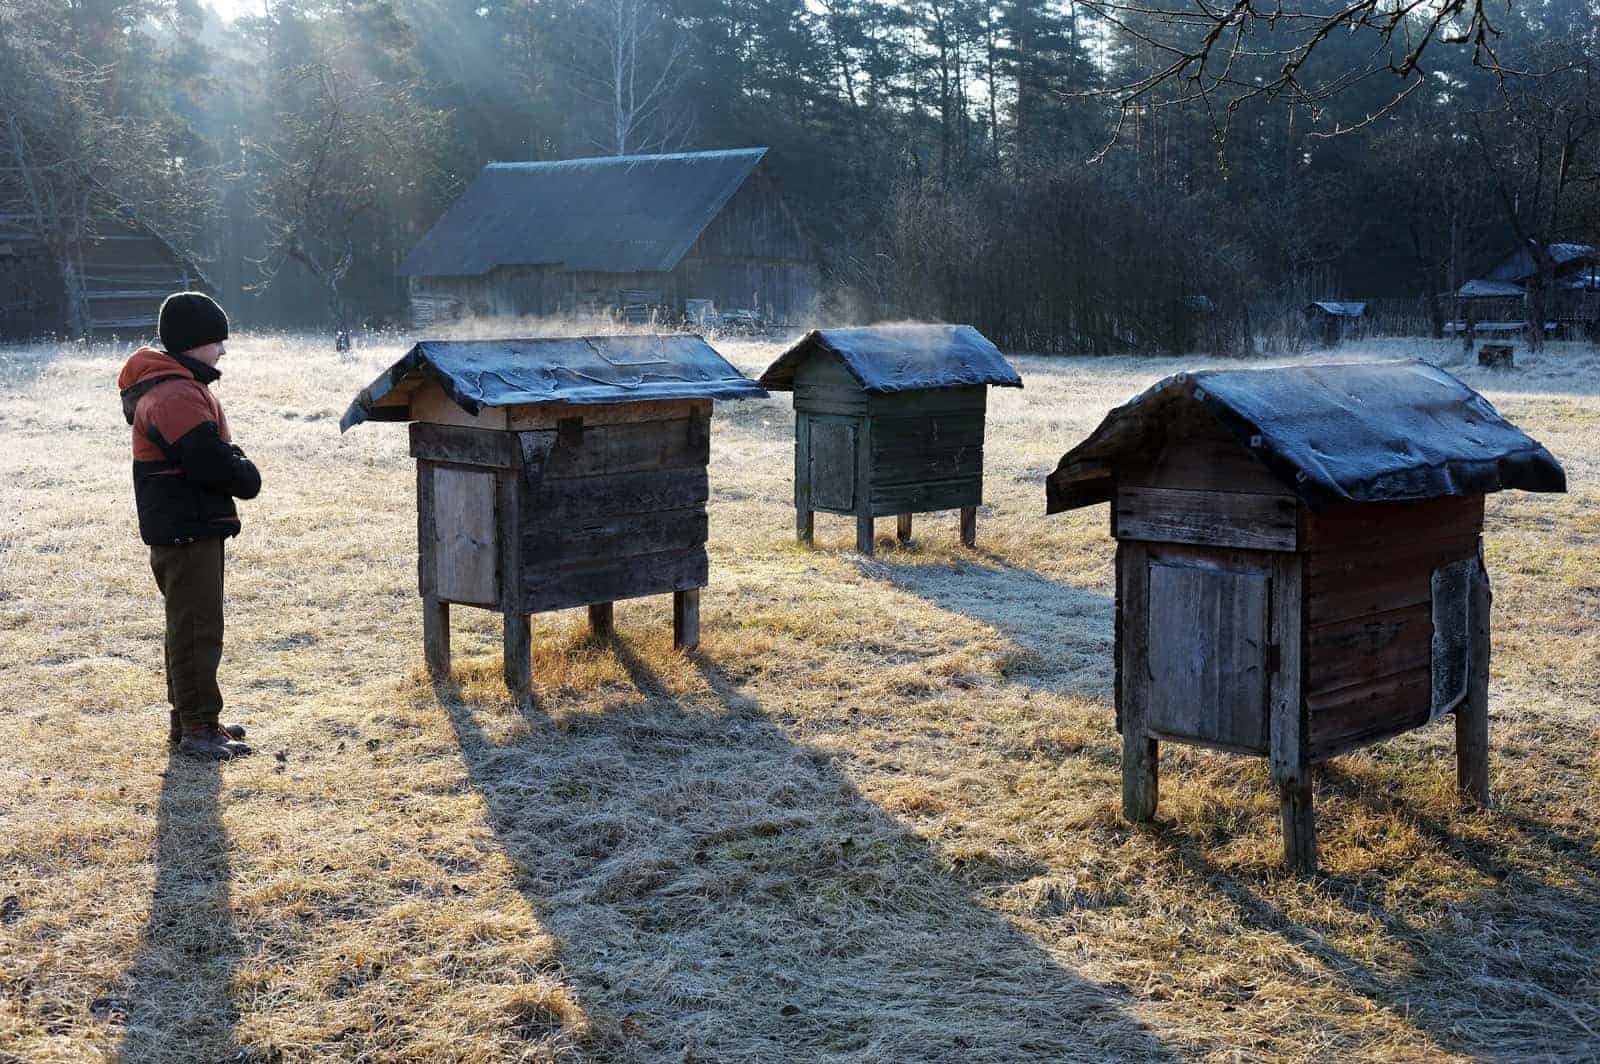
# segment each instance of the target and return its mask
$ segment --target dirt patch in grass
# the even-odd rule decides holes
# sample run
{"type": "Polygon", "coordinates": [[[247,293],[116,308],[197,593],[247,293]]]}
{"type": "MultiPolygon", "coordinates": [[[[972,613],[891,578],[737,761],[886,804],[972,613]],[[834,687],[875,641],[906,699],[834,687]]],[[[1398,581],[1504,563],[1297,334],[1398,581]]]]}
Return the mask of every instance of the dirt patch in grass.
{"type": "MultiPolygon", "coordinates": [[[[341,361],[318,339],[244,337],[232,342],[218,391],[267,485],[229,549],[230,618],[223,687],[261,754],[220,768],[168,760],[160,667],[161,610],[134,522],[113,349],[69,347],[28,356],[28,372],[0,379],[0,698],[0,1060],[216,1061],[1358,1059],[1593,1059],[1600,1054],[1600,719],[1600,593],[1594,352],[1558,345],[1513,373],[1462,372],[1568,464],[1571,495],[1492,497],[1486,542],[1496,592],[1491,812],[1457,811],[1448,722],[1338,761],[1317,782],[1324,874],[1304,881],[1279,870],[1276,808],[1263,763],[1167,746],[1159,823],[1136,829],[1119,820],[1118,747],[1111,716],[1111,550],[1103,509],[1044,519],[1042,477],[1112,404],[1192,360],[1017,358],[1028,388],[993,392],[978,551],[958,547],[954,514],[919,517],[908,549],[881,523],[877,558],[853,554],[853,523],[819,514],[816,551],[793,545],[789,398],[721,405],[714,423],[709,587],[699,652],[674,653],[665,599],[619,603],[616,641],[589,640],[578,612],[535,618],[535,701],[514,705],[499,682],[499,626],[493,614],[456,610],[456,674],[436,690],[421,675],[412,469],[402,428],[372,424],[340,437],[336,412],[401,349],[399,342],[341,361]]],[[[746,371],[762,369],[776,344],[720,345],[746,371]]],[[[1398,344],[1340,353],[1341,358],[1395,354],[1398,344]]]]}

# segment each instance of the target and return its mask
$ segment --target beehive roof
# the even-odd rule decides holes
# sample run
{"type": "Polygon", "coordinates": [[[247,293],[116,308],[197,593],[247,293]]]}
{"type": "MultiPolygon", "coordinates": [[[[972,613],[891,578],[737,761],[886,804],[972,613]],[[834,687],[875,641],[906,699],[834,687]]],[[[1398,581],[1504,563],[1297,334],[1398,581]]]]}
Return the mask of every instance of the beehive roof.
{"type": "Polygon", "coordinates": [[[1565,492],[1565,471],[1547,450],[1503,418],[1484,397],[1448,373],[1420,361],[1178,373],[1163,380],[1112,411],[1087,439],[1065,454],[1047,481],[1048,513],[1110,499],[1117,465],[1151,456],[1165,441],[1165,425],[1186,406],[1204,409],[1306,504],[1316,510],[1340,503],[1420,500],[1455,495],[1479,495],[1510,488],[1544,492],[1565,492]]]}
{"type": "Polygon", "coordinates": [[[877,394],[978,385],[1022,387],[1022,380],[991,341],[970,325],[890,325],[812,330],[778,359],[760,376],[760,383],[771,390],[792,391],[796,370],[806,359],[822,352],[837,356],[865,392],[877,394]]]}
{"type": "Polygon", "coordinates": [[[341,420],[341,432],[366,420],[409,420],[409,393],[419,382],[434,382],[470,415],[486,407],[544,403],[598,404],[680,399],[736,399],[766,396],[766,391],[739,372],[698,336],[677,334],[484,340],[431,340],[420,342],[358,394],[341,420]]]}

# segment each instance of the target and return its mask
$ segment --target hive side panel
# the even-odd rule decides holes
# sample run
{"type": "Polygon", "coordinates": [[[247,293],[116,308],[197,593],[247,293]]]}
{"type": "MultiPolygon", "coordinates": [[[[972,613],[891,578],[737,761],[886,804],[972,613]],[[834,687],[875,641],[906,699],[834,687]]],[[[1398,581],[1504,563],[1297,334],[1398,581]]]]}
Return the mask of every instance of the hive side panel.
{"type": "Polygon", "coordinates": [[[496,526],[496,474],[448,466],[438,466],[433,471],[435,586],[438,598],[445,601],[490,606],[499,603],[498,541],[496,526]]]}
{"type": "Polygon", "coordinates": [[[807,474],[812,508],[828,512],[850,513],[854,510],[857,487],[857,449],[862,419],[814,415],[809,417],[807,474]]]}
{"type": "MultiPolygon", "coordinates": [[[[984,419],[981,412],[968,411],[873,417],[872,448],[872,510],[877,515],[929,511],[981,505],[982,495],[984,419]]],[[[942,393],[920,393],[935,397],[942,393]]]]}
{"type": "Polygon", "coordinates": [[[1343,507],[1306,518],[1301,533],[1314,547],[1305,555],[1307,630],[1304,645],[1309,759],[1321,761],[1428,723],[1433,700],[1434,604],[1435,572],[1476,557],[1482,523],[1482,498],[1343,507]]]}
{"type": "Polygon", "coordinates": [[[578,417],[558,419],[555,428],[520,433],[525,471],[520,483],[521,524],[519,593],[523,610],[531,613],[701,587],[706,581],[709,418],[699,415],[639,422],[603,422],[597,425],[578,417]]]}

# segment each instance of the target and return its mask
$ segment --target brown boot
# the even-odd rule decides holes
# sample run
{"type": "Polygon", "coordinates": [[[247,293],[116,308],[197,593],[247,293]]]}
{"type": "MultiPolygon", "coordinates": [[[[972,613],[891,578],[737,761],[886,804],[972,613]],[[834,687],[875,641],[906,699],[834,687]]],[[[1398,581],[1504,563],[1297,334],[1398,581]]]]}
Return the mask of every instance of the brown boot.
{"type": "MultiPolygon", "coordinates": [[[[169,743],[176,745],[182,741],[182,730],[179,715],[176,710],[170,710],[169,715],[170,720],[169,733],[169,743]]],[[[232,723],[218,725],[231,739],[238,740],[245,738],[246,730],[242,724],[232,723]]]]}
{"type": "Polygon", "coordinates": [[[185,727],[177,748],[179,753],[202,760],[228,760],[249,755],[254,752],[251,747],[235,740],[218,724],[210,723],[193,727],[185,727]]]}

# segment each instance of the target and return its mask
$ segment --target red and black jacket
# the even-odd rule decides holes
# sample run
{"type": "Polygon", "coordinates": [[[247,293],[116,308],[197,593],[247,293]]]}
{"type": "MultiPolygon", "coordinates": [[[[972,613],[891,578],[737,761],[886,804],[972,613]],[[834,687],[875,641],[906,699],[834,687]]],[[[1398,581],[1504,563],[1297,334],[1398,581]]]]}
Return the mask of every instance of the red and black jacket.
{"type": "Polygon", "coordinates": [[[236,535],[241,528],[233,498],[252,499],[259,493],[261,482],[257,468],[231,440],[224,412],[208,386],[221,372],[196,360],[144,347],[128,359],[118,378],[125,417],[132,427],[133,475],[141,538],[149,545],[175,545],[236,535]]]}

